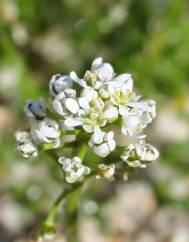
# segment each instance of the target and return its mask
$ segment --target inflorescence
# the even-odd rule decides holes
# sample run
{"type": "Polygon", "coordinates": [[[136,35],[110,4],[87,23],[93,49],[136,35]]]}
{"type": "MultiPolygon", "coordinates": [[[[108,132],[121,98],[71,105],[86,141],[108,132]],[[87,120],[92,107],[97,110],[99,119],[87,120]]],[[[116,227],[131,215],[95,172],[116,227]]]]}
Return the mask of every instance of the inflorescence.
{"type": "Polygon", "coordinates": [[[74,153],[76,141],[80,144],[83,142],[85,146],[93,151],[100,159],[95,172],[97,178],[104,178],[110,181],[114,179],[117,164],[130,168],[142,167],[143,168],[157,159],[159,154],[156,148],[145,142],[146,136],[142,134],[143,129],[152,122],[156,115],[156,103],[152,100],[142,100],[133,90],[133,80],[131,75],[127,73],[116,75],[112,66],[108,63],[104,63],[102,58],[98,58],[93,61],[91,69],[87,71],[82,79],[73,71],[68,75],[57,74],[52,77],[49,83],[49,89],[50,97],[48,101],[38,100],[28,100],[24,110],[29,120],[29,131],[16,131],[17,148],[26,159],[38,156],[39,149],[52,149],[62,154],[56,159],[63,169],[65,176],[65,180],[69,183],[75,182],[95,171],[89,165],[93,163],[92,159],[86,166],[82,163],[84,158],[78,151],[75,155],[74,153]],[[114,127],[119,127],[125,139],[129,138],[133,141],[124,147],[118,145],[116,141],[116,134],[114,127]],[[64,157],[64,147],[72,143],[66,138],[69,134],[75,135],[72,148],[73,157],[64,157]],[[105,159],[109,155],[114,158],[105,159]]]}

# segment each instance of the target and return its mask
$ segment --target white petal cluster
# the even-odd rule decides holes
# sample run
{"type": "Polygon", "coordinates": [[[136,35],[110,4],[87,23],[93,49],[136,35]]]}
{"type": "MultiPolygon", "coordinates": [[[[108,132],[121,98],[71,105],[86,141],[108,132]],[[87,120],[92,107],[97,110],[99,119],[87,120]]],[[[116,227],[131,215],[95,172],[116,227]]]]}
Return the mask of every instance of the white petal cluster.
{"type": "Polygon", "coordinates": [[[156,160],[159,156],[159,153],[156,148],[149,144],[147,144],[143,141],[139,142],[141,143],[131,144],[130,144],[126,147],[125,148],[124,152],[121,157],[123,161],[127,163],[129,166],[134,167],[138,167],[145,168],[147,164],[149,164],[156,160]]]}
{"type": "Polygon", "coordinates": [[[83,175],[88,175],[90,172],[90,168],[83,165],[81,159],[78,157],[68,158],[64,157],[60,157],[58,161],[62,166],[63,169],[65,173],[65,178],[68,183],[73,183],[80,179],[83,175]]]}
{"type": "Polygon", "coordinates": [[[107,132],[109,133],[103,132],[102,132],[100,128],[96,127],[95,130],[94,134],[92,135],[90,140],[89,142],[89,146],[93,149],[94,153],[101,157],[105,157],[116,148],[116,143],[114,139],[114,135],[113,131],[107,132]]]}
{"type": "Polygon", "coordinates": [[[32,141],[29,133],[25,131],[17,131],[15,134],[15,136],[17,144],[17,149],[21,152],[22,156],[26,159],[37,157],[38,153],[37,149],[33,142],[32,141]]]}

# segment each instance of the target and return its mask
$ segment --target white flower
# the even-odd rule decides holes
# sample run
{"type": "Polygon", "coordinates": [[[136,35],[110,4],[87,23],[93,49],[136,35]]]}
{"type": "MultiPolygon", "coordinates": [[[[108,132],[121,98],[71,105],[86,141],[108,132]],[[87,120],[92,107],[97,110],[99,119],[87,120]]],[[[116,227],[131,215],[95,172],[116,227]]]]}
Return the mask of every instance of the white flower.
{"type": "Polygon", "coordinates": [[[91,133],[94,131],[94,127],[96,126],[103,127],[108,123],[110,123],[114,121],[118,118],[118,113],[117,108],[109,104],[105,105],[104,101],[100,98],[95,90],[89,87],[82,90],[81,97],[78,98],[79,108],[79,112],[77,113],[79,114],[74,117],[68,118],[66,118],[65,123],[66,126],[71,127],[81,126],[81,124],[83,128],[86,132],[91,133]]]}
{"type": "Polygon", "coordinates": [[[150,100],[146,100],[144,101],[138,101],[130,103],[129,104],[129,108],[127,109],[127,113],[125,113],[122,119],[123,120],[122,125],[122,133],[125,135],[131,135],[136,134],[142,131],[148,124],[152,122],[153,119],[156,115],[156,104],[154,101],[150,100]]]}
{"type": "Polygon", "coordinates": [[[62,164],[62,167],[65,173],[65,178],[68,183],[73,183],[80,179],[83,175],[88,175],[90,172],[90,168],[83,165],[81,159],[79,157],[75,157],[71,158],[60,157],[58,161],[59,161],[60,164],[62,164]]]}
{"type": "Polygon", "coordinates": [[[109,133],[103,132],[102,132],[100,128],[98,126],[96,127],[95,128],[94,133],[91,137],[90,142],[89,140],[89,145],[92,149],[93,148],[94,153],[98,155],[98,156],[105,157],[111,152],[115,149],[116,145],[116,143],[114,139],[114,135],[113,131],[107,132],[109,133]]]}
{"type": "Polygon", "coordinates": [[[117,76],[108,81],[103,83],[102,87],[98,90],[99,94],[102,98],[106,99],[110,97],[113,104],[118,106],[120,105],[124,105],[128,103],[128,97],[131,96],[132,92],[133,86],[133,80],[131,76],[131,74],[125,73],[117,76]]]}
{"type": "Polygon", "coordinates": [[[93,73],[97,75],[99,80],[102,82],[106,82],[112,79],[114,75],[114,70],[112,66],[108,63],[104,63],[102,58],[100,57],[99,57],[95,59],[92,64],[91,71],[93,73]]]}
{"type": "Polygon", "coordinates": [[[115,164],[106,165],[102,163],[103,164],[99,164],[98,167],[98,172],[99,174],[95,177],[98,179],[104,178],[109,181],[113,181],[114,179],[115,168],[115,164]]]}
{"type": "Polygon", "coordinates": [[[69,118],[68,117],[65,121],[65,125],[69,127],[71,127],[82,126],[85,131],[89,133],[91,133],[94,131],[94,127],[97,126],[103,127],[106,125],[107,121],[103,115],[103,111],[104,105],[103,101],[99,98],[96,99],[91,101],[90,103],[87,99],[88,98],[80,97],[78,100],[80,107],[77,117],[69,118]]]}
{"type": "Polygon", "coordinates": [[[93,73],[90,71],[86,71],[84,78],[84,80],[88,86],[92,87],[94,90],[98,90],[101,86],[102,87],[103,84],[101,80],[99,80],[98,75],[94,73],[93,73]]]}
{"type": "MultiPolygon", "coordinates": [[[[97,99],[91,99],[90,103],[88,95],[87,97],[82,97],[78,98],[79,108],[78,116],[71,118],[67,118],[65,121],[65,125],[69,127],[71,127],[82,126],[85,131],[90,133],[93,132],[94,128],[95,125],[99,125],[101,127],[105,126],[106,122],[106,121],[102,116],[102,111],[104,107],[104,104],[102,100],[97,97],[95,98],[97,99]]],[[[87,95],[87,93],[85,90],[85,94],[87,95]]]]}
{"type": "Polygon", "coordinates": [[[76,92],[74,89],[68,88],[70,89],[66,89],[62,92],[58,94],[52,102],[52,105],[54,109],[59,115],[67,117],[71,117],[76,114],[78,113],[79,109],[79,105],[76,99],[76,92]]]}
{"type": "Polygon", "coordinates": [[[82,126],[85,131],[91,134],[94,130],[95,126],[104,127],[107,123],[108,122],[113,122],[116,118],[117,120],[118,114],[117,109],[114,107],[104,107],[104,104],[101,99],[98,98],[89,103],[87,99],[80,97],[79,100],[80,109],[78,113],[78,117],[68,118],[65,121],[65,125],[69,127],[71,127],[82,126]]]}
{"type": "Polygon", "coordinates": [[[51,144],[51,143],[53,144],[55,148],[59,146],[60,142],[59,136],[60,138],[59,124],[55,121],[49,118],[45,118],[44,120],[40,121],[33,122],[31,125],[31,136],[35,143],[40,144],[45,144],[43,143],[51,144]]]}
{"type": "Polygon", "coordinates": [[[141,143],[131,144],[129,144],[125,149],[123,154],[121,156],[122,160],[132,167],[138,167],[145,168],[147,164],[151,163],[156,160],[159,156],[159,153],[156,148],[149,144],[147,144],[143,141],[139,142],[141,143]]]}
{"type": "Polygon", "coordinates": [[[128,107],[127,107],[131,101],[135,98],[135,94],[132,89],[133,87],[133,81],[130,74],[121,74],[112,80],[108,82],[107,87],[110,97],[110,102],[118,108],[120,116],[121,115],[125,115],[127,112],[128,107]]]}
{"type": "Polygon", "coordinates": [[[105,105],[103,101],[100,97],[98,97],[90,102],[88,102],[87,98],[82,97],[79,99],[79,103],[81,108],[79,112],[79,116],[82,123],[81,125],[86,132],[90,133],[94,132],[95,125],[96,126],[103,127],[108,123],[106,122],[111,122],[116,119],[118,115],[116,109],[112,107],[105,107],[105,105]]]}
{"type": "Polygon", "coordinates": [[[33,119],[41,120],[46,117],[46,112],[45,103],[42,99],[40,100],[27,100],[27,103],[24,109],[25,112],[28,118],[33,119]]]}
{"type": "Polygon", "coordinates": [[[37,149],[33,142],[32,141],[29,133],[25,131],[17,131],[15,134],[15,136],[17,144],[17,148],[21,153],[24,158],[29,159],[27,158],[32,158],[37,157],[38,153],[37,149]]]}
{"type": "Polygon", "coordinates": [[[104,63],[102,58],[100,57],[94,60],[91,67],[91,71],[87,71],[85,74],[84,79],[87,85],[88,85],[92,87],[97,90],[106,82],[112,79],[114,75],[114,71],[112,66],[108,63],[104,63]]]}
{"type": "Polygon", "coordinates": [[[49,86],[50,94],[54,97],[60,93],[61,92],[68,88],[71,88],[73,84],[73,80],[71,79],[69,75],[65,75],[57,74],[55,75],[53,75],[49,83],[49,86]]]}
{"type": "Polygon", "coordinates": [[[147,123],[153,122],[151,121],[155,118],[156,114],[156,102],[153,100],[139,100],[139,101],[132,103],[129,104],[130,108],[131,106],[132,108],[137,110],[137,112],[141,112],[145,118],[147,123]]]}

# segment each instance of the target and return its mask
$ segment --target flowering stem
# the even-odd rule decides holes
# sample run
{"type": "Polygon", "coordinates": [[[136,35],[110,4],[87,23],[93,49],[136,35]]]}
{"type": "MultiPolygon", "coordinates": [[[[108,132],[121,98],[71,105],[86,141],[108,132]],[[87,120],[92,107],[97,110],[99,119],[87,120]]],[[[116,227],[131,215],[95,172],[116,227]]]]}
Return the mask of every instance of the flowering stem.
{"type": "MultiPolygon", "coordinates": [[[[46,230],[45,228],[49,229],[49,227],[54,227],[55,220],[57,215],[58,209],[63,200],[66,198],[65,206],[65,210],[64,210],[66,218],[65,220],[66,222],[65,224],[67,228],[66,227],[66,232],[68,240],[69,241],[78,241],[77,236],[77,227],[78,209],[78,205],[80,193],[80,189],[83,184],[83,182],[76,182],[78,183],[69,184],[65,183],[62,191],[58,197],[55,201],[41,227],[44,233],[44,229],[46,230]]],[[[86,154],[88,148],[86,144],[82,143],[81,147],[78,153],[78,158],[79,156],[81,160],[83,160],[86,154]]],[[[50,156],[55,160],[59,159],[58,158],[57,154],[52,150],[46,150],[46,153],[50,156]]]]}

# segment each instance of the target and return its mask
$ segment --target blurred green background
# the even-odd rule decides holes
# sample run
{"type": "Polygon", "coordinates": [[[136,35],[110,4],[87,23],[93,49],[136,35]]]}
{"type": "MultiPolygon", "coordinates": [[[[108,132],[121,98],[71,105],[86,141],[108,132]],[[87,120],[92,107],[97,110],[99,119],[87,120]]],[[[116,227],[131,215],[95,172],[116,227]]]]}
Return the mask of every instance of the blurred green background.
{"type": "MultiPolygon", "coordinates": [[[[140,170],[133,175],[128,182],[119,182],[114,183],[97,182],[93,183],[93,190],[90,186],[84,190],[81,206],[80,236],[82,242],[123,242],[189,242],[189,84],[189,2],[185,0],[122,0],[118,1],[110,0],[48,0],[0,0],[0,7],[0,242],[26,241],[32,229],[37,226],[61,189],[61,173],[53,162],[45,154],[41,154],[40,159],[33,161],[26,161],[22,160],[16,150],[13,134],[17,128],[27,128],[27,121],[23,113],[23,109],[26,99],[43,97],[48,97],[48,83],[51,76],[56,73],[66,74],[73,69],[82,77],[85,70],[90,68],[91,61],[100,55],[108,62],[112,63],[117,73],[126,72],[132,73],[137,91],[147,98],[156,99],[158,106],[158,117],[147,131],[149,141],[159,148],[161,155],[159,161],[145,170],[140,170]]],[[[61,231],[55,242],[64,240],[61,231]]]]}

